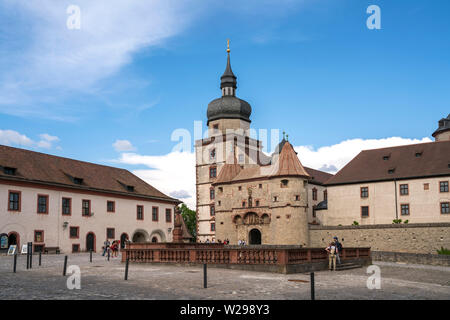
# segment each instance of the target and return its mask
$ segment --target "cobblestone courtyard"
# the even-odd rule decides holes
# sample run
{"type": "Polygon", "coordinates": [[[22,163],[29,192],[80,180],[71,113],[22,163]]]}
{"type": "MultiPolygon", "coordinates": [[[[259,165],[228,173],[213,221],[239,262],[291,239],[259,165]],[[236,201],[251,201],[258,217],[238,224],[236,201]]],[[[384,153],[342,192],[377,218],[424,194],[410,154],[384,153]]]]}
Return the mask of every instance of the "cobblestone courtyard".
{"type": "MultiPolygon", "coordinates": [[[[253,300],[276,299],[310,299],[310,291],[309,274],[298,274],[288,275],[213,268],[208,268],[208,289],[203,288],[203,272],[201,267],[184,267],[161,265],[130,264],[128,281],[123,280],[125,265],[120,262],[119,258],[112,258],[109,262],[99,254],[94,254],[93,263],[89,263],[89,254],[69,255],[68,265],[78,265],[81,270],[81,290],[69,290],[66,285],[67,277],[62,277],[64,255],[42,255],[42,266],[38,267],[38,256],[33,256],[33,269],[26,271],[26,256],[18,256],[17,273],[13,274],[13,256],[0,256],[0,299],[149,299],[215,299],[236,300],[249,299],[253,300]]],[[[450,299],[450,268],[375,262],[381,269],[381,289],[368,290],[366,283],[369,276],[364,268],[335,272],[323,271],[315,273],[316,291],[316,299],[450,299]]]]}

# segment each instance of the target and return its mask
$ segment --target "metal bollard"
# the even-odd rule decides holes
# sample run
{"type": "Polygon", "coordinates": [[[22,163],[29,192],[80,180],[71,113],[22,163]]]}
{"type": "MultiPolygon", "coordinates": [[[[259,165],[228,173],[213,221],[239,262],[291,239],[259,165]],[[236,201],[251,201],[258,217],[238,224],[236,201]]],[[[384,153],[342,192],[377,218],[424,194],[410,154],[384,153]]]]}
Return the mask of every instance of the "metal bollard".
{"type": "Polygon", "coordinates": [[[13,272],[16,273],[17,259],[17,254],[14,254],[14,259],[13,268],[13,272]]]}
{"type": "Polygon", "coordinates": [[[41,256],[42,252],[39,252],[39,266],[41,266],[41,258],[42,254],[41,256]]]}
{"type": "Polygon", "coordinates": [[[68,258],[67,254],[64,259],[64,263],[63,276],[66,276],[67,262],[68,258]]]}
{"type": "Polygon", "coordinates": [[[314,272],[311,272],[310,274],[311,292],[311,300],[315,300],[315,289],[314,276],[314,272]]]}
{"type": "Polygon", "coordinates": [[[27,251],[27,259],[26,263],[27,263],[26,268],[28,271],[29,267],[29,262],[30,258],[28,250],[27,251]]]}
{"type": "Polygon", "coordinates": [[[29,246],[29,250],[28,250],[30,254],[30,269],[32,269],[32,263],[33,253],[32,244],[30,241],[29,246]]]}
{"type": "Polygon", "coordinates": [[[92,263],[92,248],[90,251],[90,263],[92,263]]]}
{"type": "Polygon", "coordinates": [[[129,262],[129,258],[126,259],[125,274],[125,280],[128,280],[128,274],[129,262]]]}
{"type": "Polygon", "coordinates": [[[109,262],[110,260],[110,250],[108,250],[107,259],[109,262]]]}
{"type": "Polygon", "coordinates": [[[207,288],[207,264],[205,264],[203,265],[204,281],[204,288],[207,288]]]}

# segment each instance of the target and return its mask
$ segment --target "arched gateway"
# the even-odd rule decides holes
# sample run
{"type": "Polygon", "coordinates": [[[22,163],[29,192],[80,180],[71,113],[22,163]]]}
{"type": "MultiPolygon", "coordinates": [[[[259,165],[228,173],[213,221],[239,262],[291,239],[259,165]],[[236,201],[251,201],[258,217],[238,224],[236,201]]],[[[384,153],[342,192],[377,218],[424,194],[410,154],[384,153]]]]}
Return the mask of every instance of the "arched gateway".
{"type": "Polygon", "coordinates": [[[260,245],[261,243],[261,232],[257,229],[252,229],[249,233],[249,244],[252,245],[260,245]]]}

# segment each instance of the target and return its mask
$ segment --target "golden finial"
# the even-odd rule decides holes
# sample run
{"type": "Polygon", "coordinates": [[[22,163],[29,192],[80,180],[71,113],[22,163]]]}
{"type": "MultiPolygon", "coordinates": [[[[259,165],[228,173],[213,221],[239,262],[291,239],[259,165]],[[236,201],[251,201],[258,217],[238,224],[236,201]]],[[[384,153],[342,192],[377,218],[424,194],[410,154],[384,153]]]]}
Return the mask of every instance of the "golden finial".
{"type": "Polygon", "coordinates": [[[230,52],[230,48],[229,44],[230,40],[228,38],[227,40],[227,52],[229,53],[230,52]]]}

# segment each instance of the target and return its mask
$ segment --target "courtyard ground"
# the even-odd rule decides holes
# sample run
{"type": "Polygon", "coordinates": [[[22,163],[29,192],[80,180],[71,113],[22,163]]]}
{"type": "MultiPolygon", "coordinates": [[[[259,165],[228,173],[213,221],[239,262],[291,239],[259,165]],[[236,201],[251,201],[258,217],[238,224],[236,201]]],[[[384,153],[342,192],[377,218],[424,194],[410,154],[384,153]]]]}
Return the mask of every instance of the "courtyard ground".
{"type": "MultiPolygon", "coordinates": [[[[197,300],[212,299],[237,300],[310,300],[310,274],[293,274],[289,275],[214,268],[208,268],[208,288],[203,288],[203,271],[201,267],[185,267],[165,265],[130,264],[128,280],[124,280],[125,264],[121,263],[119,258],[112,258],[108,261],[99,254],[93,254],[93,263],[89,263],[89,254],[69,254],[68,265],[78,265],[81,271],[81,289],[69,290],[66,284],[69,274],[63,278],[64,255],[42,255],[42,266],[38,267],[38,255],[33,256],[33,268],[26,271],[26,256],[18,256],[17,273],[13,273],[13,256],[0,256],[0,300],[9,299],[169,299],[197,300]]],[[[368,289],[366,284],[369,275],[366,267],[357,269],[336,272],[322,271],[315,273],[315,291],[317,300],[340,299],[437,299],[446,300],[450,299],[450,268],[378,262],[373,262],[381,269],[381,289],[368,289]]]]}

